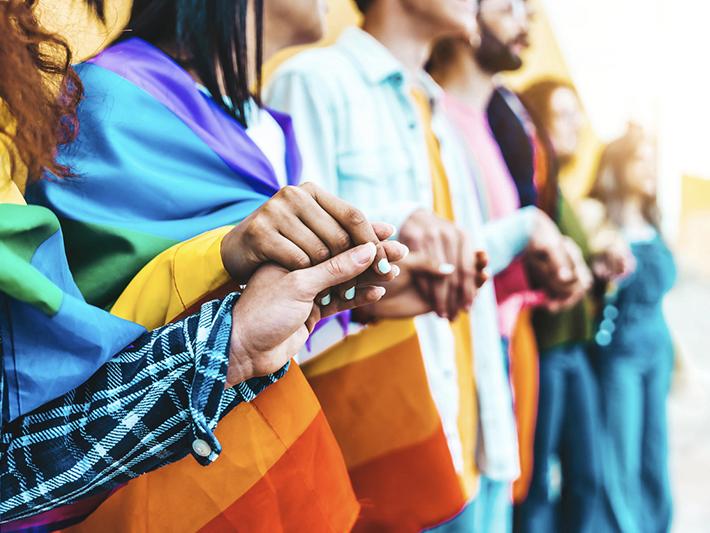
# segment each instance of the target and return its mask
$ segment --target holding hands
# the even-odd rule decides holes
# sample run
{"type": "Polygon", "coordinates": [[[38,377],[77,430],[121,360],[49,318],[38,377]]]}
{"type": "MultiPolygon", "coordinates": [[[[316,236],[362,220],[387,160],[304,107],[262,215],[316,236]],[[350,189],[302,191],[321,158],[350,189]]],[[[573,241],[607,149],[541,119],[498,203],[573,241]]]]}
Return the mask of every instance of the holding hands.
{"type": "Polygon", "coordinates": [[[487,265],[485,254],[475,252],[470,239],[464,230],[426,210],[418,209],[404,222],[399,235],[400,239],[412,252],[420,255],[420,259],[413,259],[410,270],[411,277],[422,300],[441,317],[453,320],[459,312],[468,310],[473,303],[477,291],[488,277],[484,270],[487,265]]]}
{"type": "Polygon", "coordinates": [[[316,266],[290,272],[283,267],[272,264],[263,265],[255,272],[233,310],[233,324],[227,385],[232,386],[256,376],[262,376],[277,371],[303,346],[318,320],[342,311],[363,305],[375,303],[385,294],[385,288],[377,286],[361,286],[352,300],[335,299],[327,306],[314,305],[317,295],[328,288],[351,281],[371,267],[376,256],[375,244],[368,243],[343,253],[316,266]]]}
{"type": "Polygon", "coordinates": [[[407,247],[395,241],[388,241],[396,229],[388,224],[369,223],[362,213],[345,202],[309,183],[296,187],[285,187],[229,233],[222,241],[221,252],[223,264],[234,280],[247,286],[234,307],[227,386],[231,386],[256,376],[266,375],[279,369],[303,346],[319,320],[345,310],[377,302],[385,293],[384,284],[395,279],[400,271],[394,263],[403,260],[409,252],[407,247]]]}

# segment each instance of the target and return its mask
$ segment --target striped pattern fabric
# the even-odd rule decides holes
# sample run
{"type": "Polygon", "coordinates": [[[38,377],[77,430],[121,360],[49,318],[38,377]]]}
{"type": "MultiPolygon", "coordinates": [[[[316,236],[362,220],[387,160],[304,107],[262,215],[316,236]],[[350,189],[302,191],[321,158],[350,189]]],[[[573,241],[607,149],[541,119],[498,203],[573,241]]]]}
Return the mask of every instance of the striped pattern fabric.
{"type": "MultiPolygon", "coordinates": [[[[78,69],[87,92],[79,110],[80,138],[61,157],[81,178],[64,183],[43,182],[31,195],[32,200],[50,206],[58,215],[65,231],[68,255],[77,281],[88,300],[99,305],[111,305],[121,317],[150,329],[164,325],[207,296],[216,294],[227,276],[221,261],[219,228],[241,221],[279,189],[272,167],[241,126],[196,87],[190,75],[159,50],[137,38],[118,43],[78,69]],[[142,270],[152,259],[159,266],[142,270]],[[193,238],[210,231],[211,239],[193,238]],[[169,251],[189,241],[177,254],[169,251]]],[[[132,481],[107,499],[77,530],[88,531],[140,531],[213,530],[342,532],[351,529],[359,511],[343,458],[315,395],[298,367],[293,363],[284,377],[249,403],[242,403],[222,420],[216,433],[223,448],[220,460],[203,470],[192,460],[183,460],[132,481]]],[[[285,134],[289,183],[300,180],[300,160],[288,116],[273,114],[285,134]]]]}
{"type": "MultiPolygon", "coordinates": [[[[112,490],[144,473],[174,462],[190,454],[202,465],[212,464],[223,449],[213,432],[218,421],[238,404],[249,401],[284,374],[286,368],[275,375],[251,380],[231,389],[225,389],[232,310],[235,294],[222,301],[205,303],[198,312],[183,320],[146,334],[103,366],[87,383],[34,412],[19,419],[3,428],[0,444],[2,451],[0,482],[0,519],[3,531],[20,531],[31,526],[56,524],[59,516],[68,521],[66,513],[48,513],[31,521],[10,523],[92,496],[104,497],[112,490]],[[198,439],[208,444],[210,455],[198,455],[191,445],[198,439]]],[[[81,519],[81,515],[73,515],[72,520],[81,519]]]]}
{"type": "Polygon", "coordinates": [[[0,332],[3,368],[6,379],[3,412],[4,421],[12,420],[64,394],[83,383],[114,355],[146,331],[138,324],[120,319],[87,303],[75,284],[66,259],[63,236],[57,218],[48,210],[41,207],[2,203],[0,207],[0,332]]]}
{"type": "MultiPolygon", "coordinates": [[[[318,358],[304,365],[304,370],[323,408],[343,452],[356,492],[364,505],[355,531],[418,531],[427,526],[436,525],[460,511],[470,497],[465,488],[466,483],[454,467],[446,435],[439,412],[430,391],[422,352],[414,320],[387,320],[348,338],[318,358]]],[[[468,480],[475,488],[475,478],[468,480]]],[[[468,450],[472,459],[474,450],[468,450]]]]}

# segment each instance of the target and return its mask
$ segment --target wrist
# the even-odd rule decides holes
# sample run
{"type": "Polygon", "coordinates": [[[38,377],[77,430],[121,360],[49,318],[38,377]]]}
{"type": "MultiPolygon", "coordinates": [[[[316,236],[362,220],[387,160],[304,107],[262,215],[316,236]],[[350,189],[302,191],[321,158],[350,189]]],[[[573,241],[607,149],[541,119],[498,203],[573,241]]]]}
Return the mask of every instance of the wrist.
{"type": "Polygon", "coordinates": [[[233,314],[233,326],[230,341],[229,360],[227,372],[227,387],[231,387],[255,377],[253,361],[249,351],[246,347],[236,327],[237,320],[234,312],[233,314]]]}

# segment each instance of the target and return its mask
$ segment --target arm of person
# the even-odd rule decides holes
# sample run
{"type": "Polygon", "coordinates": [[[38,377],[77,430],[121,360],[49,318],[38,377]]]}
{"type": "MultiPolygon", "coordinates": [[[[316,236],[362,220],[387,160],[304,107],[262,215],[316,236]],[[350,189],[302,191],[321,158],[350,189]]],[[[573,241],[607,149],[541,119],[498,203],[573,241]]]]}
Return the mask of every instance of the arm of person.
{"type": "Polygon", "coordinates": [[[536,227],[539,210],[532,205],[518,210],[513,214],[497,220],[486,223],[483,227],[484,242],[489,256],[489,268],[492,275],[496,276],[504,270],[518,257],[524,252],[530,242],[531,238],[536,227]]]}
{"type": "Polygon", "coordinates": [[[368,242],[317,266],[291,273],[273,264],[259,268],[238,300],[234,293],[223,300],[204,303],[197,314],[146,334],[102,367],[85,385],[2,428],[1,515],[3,521],[20,519],[118,486],[139,475],[175,461],[190,453],[202,464],[209,464],[217,458],[222,448],[213,433],[218,421],[239,402],[249,401],[287,371],[288,360],[305,341],[317,320],[348,308],[375,303],[385,292],[381,287],[367,287],[351,302],[334,303],[322,308],[313,304],[322,288],[356,277],[372,265],[377,248],[368,242]],[[17,469],[10,465],[29,461],[33,467],[17,469]]]}

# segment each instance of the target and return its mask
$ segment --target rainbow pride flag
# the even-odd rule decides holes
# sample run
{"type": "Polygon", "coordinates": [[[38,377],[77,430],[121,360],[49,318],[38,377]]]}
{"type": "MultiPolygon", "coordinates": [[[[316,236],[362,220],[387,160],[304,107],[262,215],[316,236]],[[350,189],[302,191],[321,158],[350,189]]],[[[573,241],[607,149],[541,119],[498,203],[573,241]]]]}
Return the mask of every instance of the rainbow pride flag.
{"type": "Polygon", "coordinates": [[[7,403],[2,422],[13,420],[68,392],[84,382],[111,357],[144,333],[144,328],[132,322],[121,319],[86,303],[74,282],[65,259],[64,244],[58,220],[49,210],[41,207],[0,203],[0,337],[7,403]]]}
{"type": "MultiPolygon", "coordinates": [[[[460,368],[466,364],[460,357],[459,377],[462,410],[458,418],[463,449],[454,451],[431,391],[423,354],[414,320],[387,320],[346,339],[319,357],[305,364],[304,371],[324,410],[343,453],[355,489],[363,508],[354,531],[392,531],[413,532],[439,524],[457,514],[477,491],[477,471],[473,461],[475,454],[475,413],[473,409],[474,391],[464,385],[467,374],[460,368]],[[460,458],[464,464],[457,465],[453,456],[460,458]]],[[[459,323],[465,327],[469,317],[463,317],[459,323]]]]}
{"type": "MultiPolygon", "coordinates": [[[[87,92],[79,111],[80,134],[76,143],[62,153],[62,161],[71,166],[78,177],[61,183],[46,180],[29,193],[31,200],[52,207],[64,228],[69,261],[80,288],[90,302],[103,306],[113,306],[113,312],[151,329],[175,318],[203,300],[228,289],[223,285],[228,279],[221,262],[220,245],[223,234],[268,199],[279,187],[273,168],[242,127],[199,90],[188,74],[160,50],[139,39],[130,39],[111,47],[78,70],[87,92]]],[[[84,531],[164,531],[181,530],[310,531],[337,532],[350,530],[359,510],[341,454],[316,397],[296,364],[283,378],[250,403],[237,408],[221,421],[216,433],[224,448],[219,460],[208,468],[199,467],[191,458],[139,478],[115,493],[75,530],[84,531]]],[[[286,138],[286,163],[289,183],[297,183],[300,177],[300,159],[288,116],[273,113],[286,138]]]]}

